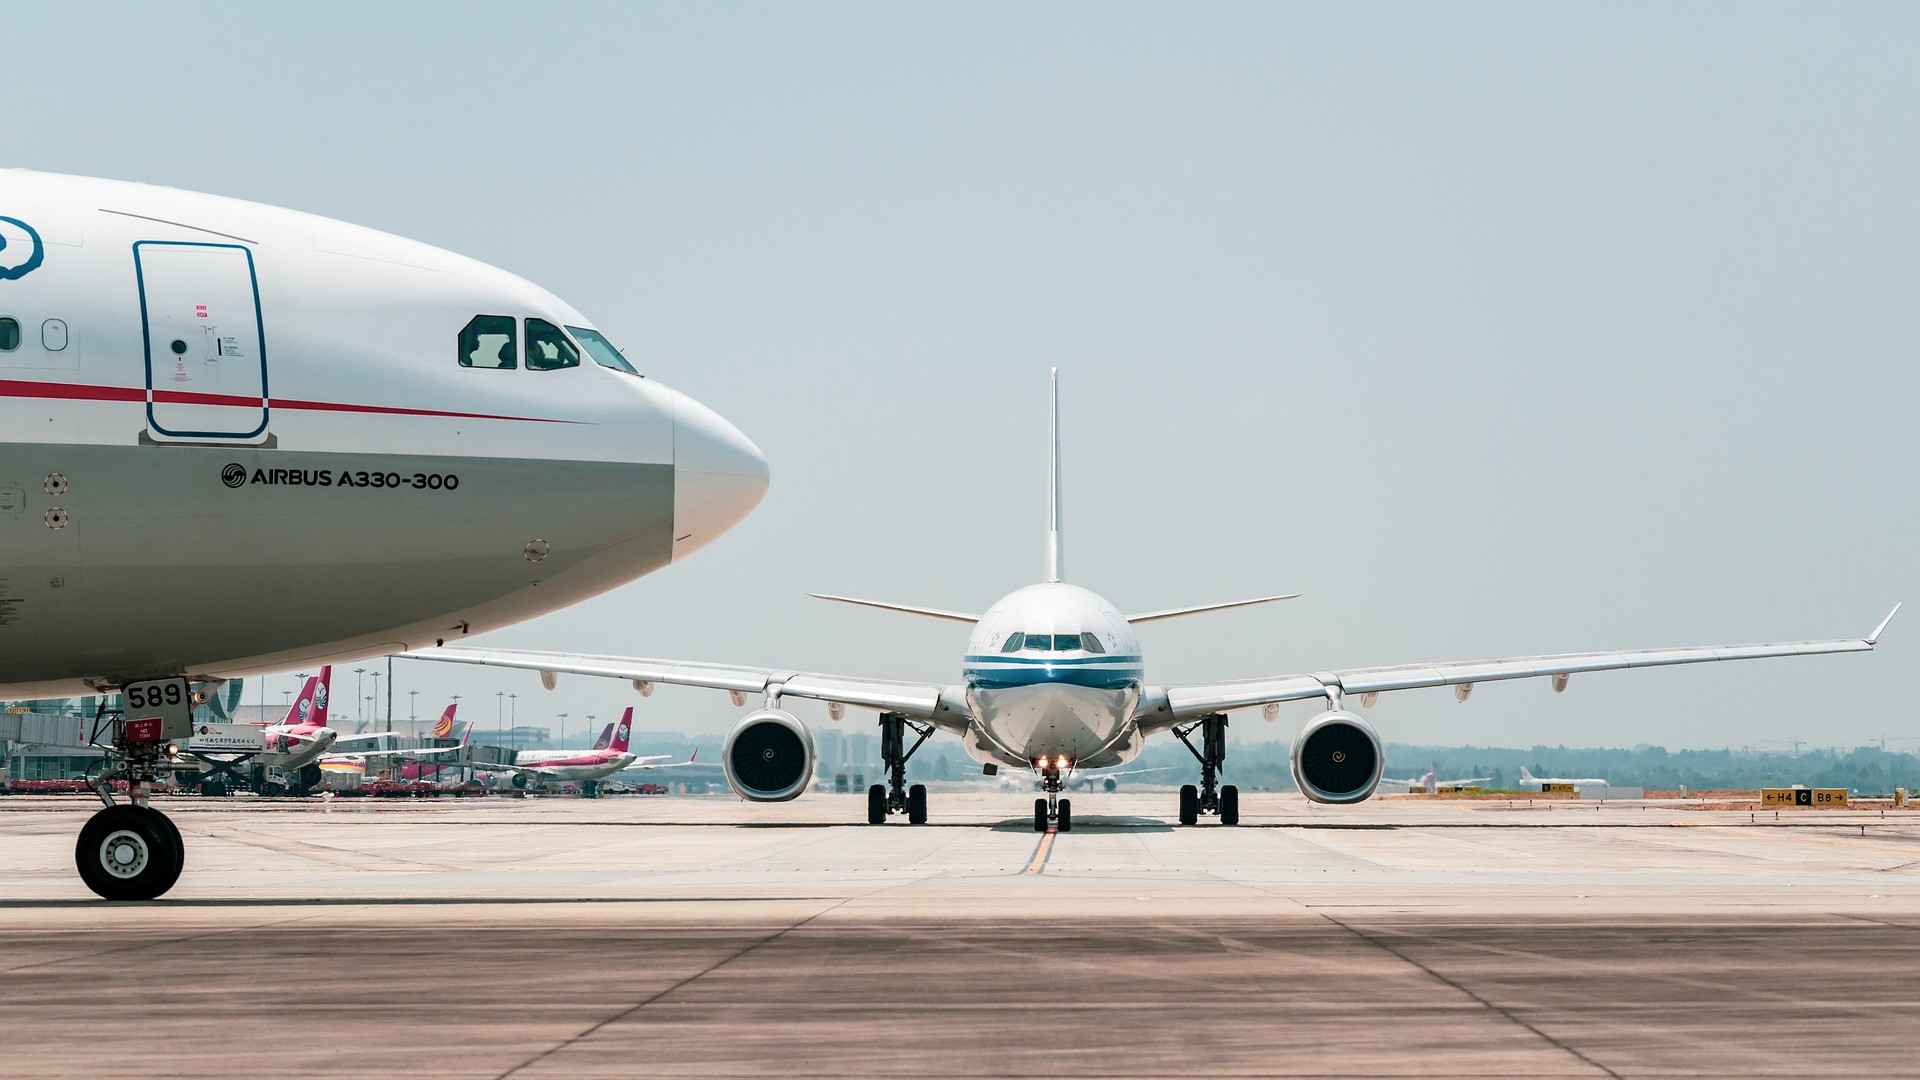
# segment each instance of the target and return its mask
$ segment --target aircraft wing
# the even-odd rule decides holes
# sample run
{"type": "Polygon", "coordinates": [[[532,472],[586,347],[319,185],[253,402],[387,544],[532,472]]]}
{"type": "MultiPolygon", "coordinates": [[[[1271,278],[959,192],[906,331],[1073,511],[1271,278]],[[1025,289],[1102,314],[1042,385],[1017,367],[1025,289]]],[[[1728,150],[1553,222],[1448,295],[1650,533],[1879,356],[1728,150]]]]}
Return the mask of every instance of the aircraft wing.
{"type": "Polygon", "coordinates": [[[1553,676],[1557,690],[1565,687],[1565,677],[1580,673],[1734,660],[1871,651],[1899,605],[1865,638],[1762,644],[1560,654],[1336,670],[1233,681],[1163,686],[1142,697],[1142,727],[1159,731],[1181,721],[1208,714],[1283,702],[1341,695],[1363,695],[1426,687],[1455,686],[1462,699],[1475,683],[1553,676]]]}
{"type": "MultiPolygon", "coordinates": [[[[629,680],[638,685],[652,684],[677,685],[724,690],[743,695],[779,695],[897,713],[932,722],[946,730],[963,731],[966,723],[964,710],[942,701],[942,685],[676,660],[460,647],[435,647],[398,654],[405,658],[540,671],[544,681],[560,673],[629,680]]],[[[960,701],[957,688],[948,697],[960,701]]]]}

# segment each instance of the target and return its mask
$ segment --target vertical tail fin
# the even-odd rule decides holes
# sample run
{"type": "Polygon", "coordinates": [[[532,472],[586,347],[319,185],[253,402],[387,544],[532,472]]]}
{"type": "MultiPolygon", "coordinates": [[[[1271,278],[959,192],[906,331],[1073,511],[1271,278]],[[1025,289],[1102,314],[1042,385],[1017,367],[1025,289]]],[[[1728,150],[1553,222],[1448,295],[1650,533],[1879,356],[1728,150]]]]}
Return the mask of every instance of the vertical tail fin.
{"type": "Polygon", "coordinates": [[[330,695],[330,687],[331,665],[324,665],[317,676],[317,683],[313,695],[312,723],[322,727],[327,724],[330,695]]]}
{"type": "Polygon", "coordinates": [[[1062,505],[1057,367],[1051,370],[1051,405],[1049,470],[1049,523],[1046,554],[1046,582],[1055,583],[1063,581],[1064,561],[1062,530],[1062,505]]]}
{"type": "Polygon", "coordinates": [[[1519,782],[1523,785],[1531,785],[1537,783],[1537,781],[1525,766],[1521,766],[1519,773],[1519,782]]]}
{"type": "Polygon", "coordinates": [[[614,731],[610,746],[615,753],[624,753],[628,752],[630,741],[630,728],[633,711],[632,706],[628,706],[624,712],[614,731]]]}
{"type": "Polygon", "coordinates": [[[449,704],[431,731],[431,737],[439,739],[451,738],[453,734],[457,707],[457,701],[449,704]]]}
{"type": "Polygon", "coordinates": [[[611,722],[605,726],[591,749],[596,750],[603,750],[609,747],[614,729],[616,725],[611,722]]]}
{"type": "Polygon", "coordinates": [[[318,675],[308,677],[281,723],[285,726],[320,726],[325,724],[329,681],[331,667],[322,667],[318,675]]]}
{"type": "Polygon", "coordinates": [[[469,744],[476,725],[475,721],[469,721],[464,724],[464,729],[460,745],[465,746],[469,744]]]}

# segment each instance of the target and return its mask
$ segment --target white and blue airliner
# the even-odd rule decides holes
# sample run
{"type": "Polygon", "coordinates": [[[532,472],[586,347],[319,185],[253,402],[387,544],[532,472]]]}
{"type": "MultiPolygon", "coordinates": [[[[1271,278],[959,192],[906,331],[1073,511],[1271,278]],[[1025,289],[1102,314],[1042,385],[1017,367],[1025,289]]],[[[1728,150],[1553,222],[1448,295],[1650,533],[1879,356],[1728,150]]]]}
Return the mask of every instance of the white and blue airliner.
{"type": "Polygon", "coordinates": [[[549,687],[560,672],[630,680],[644,696],[658,683],[727,690],[739,707],[753,694],[763,699],[729,734],[722,758],[729,782],[741,797],[756,801],[792,800],[814,783],[813,739],[806,725],[781,706],[786,697],[823,701],[836,722],[848,707],[879,711],[882,758],[890,776],[868,791],[868,820],[876,825],[898,812],[917,825],[927,819],[926,789],[905,783],[905,762],[936,731],[956,735],[989,776],[1001,768],[1032,769],[1046,795],[1034,802],[1034,829],[1072,829],[1071,804],[1059,795],[1076,771],[1116,767],[1137,758],[1149,737],[1169,731],[1187,745],[1200,765],[1200,784],[1182,787],[1177,816],[1188,826],[1207,813],[1232,826],[1240,820],[1238,788],[1219,784],[1229,713],[1256,708],[1273,721],[1282,702],[1320,699],[1327,707],[1308,721],[1291,749],[1291,771],[1302,794],[1316,802],[1342,804],[1366,800],[1381,782],[1384,759],[1380,740],[1370,723],[1344,707],[1349,696],[1370,707],[1381,692],[1450,685],[1461,702],[1479,683],[1546,676],[1558,693],[1574,673],[1728,660],[1872,650],[1892,613],[1866,638],[1770,644],[1568,654],[1296,673],[1213,683],[1149,683],[1135,627],[1144,622],[1294,598],[1289,594],[1126,615],[1097,594],[1063,581],[1057,371],[1053,383],[1046,578],[1001,598],[984,615],[820,594],[824,599],[973,624],[957,683],[931,684],[686,661],[455,647],[424,649],[406,655],[418,658],[538,670],[549,687]]]}

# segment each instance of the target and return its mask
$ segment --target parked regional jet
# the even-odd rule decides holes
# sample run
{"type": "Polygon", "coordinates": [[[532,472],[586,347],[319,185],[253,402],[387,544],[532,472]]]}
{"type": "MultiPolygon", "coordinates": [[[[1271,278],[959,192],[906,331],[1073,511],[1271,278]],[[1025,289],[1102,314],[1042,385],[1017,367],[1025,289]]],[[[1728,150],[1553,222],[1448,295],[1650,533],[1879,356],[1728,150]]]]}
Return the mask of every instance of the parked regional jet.
{"type": "Polygon", "coordinates": [[[84,826],[75,857],[87,886],[108,898],[152,898],[170,889],[183,863],[178,830],[145,803],[168,747],[191,724],[188,698],[233,677],[393,652],[512,624],[616,587],[700,549],[748,514],[768,486],[765,458],[738,430],[707,408],[645,376],[583,315],[555,295],[503,271],[423,244],[307,214],[168,188],[0,169],[0,611],[0,700],[119,693],[137,710],[104,747],[129,785],[131,806],[108,806],[84,826]]]}
{"type": "Polygon", "coordinates": [[[822,598],[973,624],[957,681],[941,685],[687,661],[457,647],[417,650],[418,658],[538,670],[550,688],[559,672],[631,680],[643,695],[656,683],[726,689],[739,707],[750,693],[762,696],[762,707],[742,719],[728,736],[721,760],[734,791],[750,801],[785,801],[809,787],[815,769],[812,738],[804,723],[781,707],[787,697],[824,701],[836,721],[848,706],[879,710],[882,755],[890,780],[869,790],[868,821],[876,824],[901,811],[916,825],[927,819],[926,788],[904,785],[905,762],[936,730],[953,734],[990,775],[1000,767],[1035,769],[1048,795],[1034,805],[1034,829],[1071,829],[1070,804],[1057,796],[1075,769],[1103,769],[1134,760],[1150,736],[1171,731],[1199,761],[1202,783],[1181,788],[1178,811],[1181,824],[1193,825],[1200,813],[1217,813],[1223,825],[1238,823],[1238,788],[1216,785],[1225,758],[1228,713],[1258,707],[1271,722],[1283,702],[1322,699],[1328,708],[1309,720],[1291,748],[1291,771],[1302,793],[1316,802],[1344,804],[1369,798],[1382,778],[1383,746],[1370,724],[1344,707],[1351,694],[1370,707],[1381,692],[1450,685],[1461,702],[1478,683],[1544,676],[1561,692],[1573,673],[1727,660],[1872,650],[1893,613],[1865,638],[1776,644],[1571,654],[1320,671],[1212,683],[1147,683],[1135,627],[1142,622],[1285,599],[1280,596],[1127,615],[1094,593],[1063,582],[1057,382],[1053,398],[1045,581],[1003,597],[983,615],[833,596],[822,598]]]}
{"type": "Polygon", "coordinates": [[[1609,782],[1603,778],[1592,777],[1586,778],[1542,778],[1533,776],[1526,767],[1522,766],[1519,772],[1519,785],[1521,789],[1537,789],[1549,785],[1567,785],[1571,786],[1590,785],[1606,786],[1609,782]]]}
{"type": "Polygon", "coordinates": [[[614,726],[607,747],[584,751],[557,750],[551,751],[520,751],[511,764],[476,763],[473,767],[485,773],[509,772],[516,787],[524,787],[529,780],[545,782],[579,782],[583,796],[592,797],[598,793],[598,782],[622,770],[664,762],[673,755],[637,756],[629,752],[633,708],[629,706],[614,726]]]}

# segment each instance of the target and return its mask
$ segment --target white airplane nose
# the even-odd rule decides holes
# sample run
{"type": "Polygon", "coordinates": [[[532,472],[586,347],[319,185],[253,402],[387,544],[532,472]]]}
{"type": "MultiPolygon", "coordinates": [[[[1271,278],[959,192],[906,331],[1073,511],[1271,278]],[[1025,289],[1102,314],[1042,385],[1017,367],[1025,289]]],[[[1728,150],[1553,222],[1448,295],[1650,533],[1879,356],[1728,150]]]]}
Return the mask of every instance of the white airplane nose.
{"type": "Polygon", "coordinates": [[[754,443],[724,418],[688,396],[674,391],[675,464],[673,561],[678,561],[716,539],[752,511],[763,498],[770,480],[766,457],[754,443]]]}

